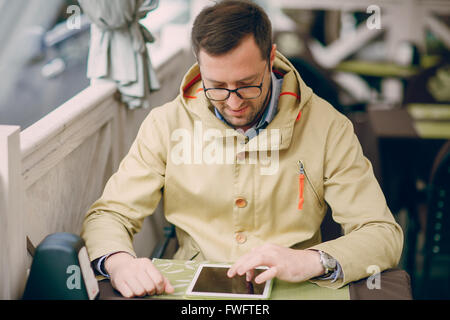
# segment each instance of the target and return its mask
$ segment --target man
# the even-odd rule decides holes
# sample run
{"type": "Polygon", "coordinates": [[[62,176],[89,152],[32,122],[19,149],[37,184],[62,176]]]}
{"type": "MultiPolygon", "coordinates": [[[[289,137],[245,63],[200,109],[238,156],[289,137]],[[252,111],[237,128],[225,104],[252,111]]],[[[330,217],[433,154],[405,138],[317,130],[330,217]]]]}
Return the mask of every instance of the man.
{"type": "Polygon", "coordinates": [[[86,216],[82,233],[91,257],[98,271],[110,277],[113,286],[125,296],[170,293],[175,290],[147,258],[136,258],[132,245],[132,236],[140,230],[144,218],[152,213],[163,196],[166,219],[176,226],[179,245],[175,258],[203,260],[234,263],[227,276],[244,275],[251,279],[255,267],[264,265],[270,268],[254,279],[258,283],[275,277],[292,282],[309,280],[334,289],[368,276],[368,266],[377,265],[382,271],[398,264],[403,244],[403,234],[388,208],[368,160],[364,156],[349,120],[312,92],[286,58],[281,55],[272,43],[270,22],[263,10],[251,2],[239,1],[224,1],[203,10],[195,20],[192,31],[192,43],[198,63],[185,74],[180,94],[174,101],[153,109],[143,123],[128,155],[123,159],[117,172],[110,178],[100,199],[95,202],[86,216]],[[332,209],[334,220],[342,225],[344,236],[321,244],[320,226],[329,204],[332,209]]]}

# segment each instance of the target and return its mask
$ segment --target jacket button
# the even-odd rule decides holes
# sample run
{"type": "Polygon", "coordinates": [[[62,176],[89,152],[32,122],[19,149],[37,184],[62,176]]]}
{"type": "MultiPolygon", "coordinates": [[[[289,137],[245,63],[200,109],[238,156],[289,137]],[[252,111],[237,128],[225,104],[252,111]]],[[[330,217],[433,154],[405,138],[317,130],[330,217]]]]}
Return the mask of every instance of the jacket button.
{"type": "Polygon", "coordinates": [[[243,198],[237,198],[235,201],[236,206],[239,208],[243,208],[247,205],[247,201],[243,198]]]}
{"type": "Polygon", "coordinates": [[[240,232],[236,233],[235,237],[236,241],[238,244],[242,244],[246,242],[247,238],[244,233],[240,232]]]}

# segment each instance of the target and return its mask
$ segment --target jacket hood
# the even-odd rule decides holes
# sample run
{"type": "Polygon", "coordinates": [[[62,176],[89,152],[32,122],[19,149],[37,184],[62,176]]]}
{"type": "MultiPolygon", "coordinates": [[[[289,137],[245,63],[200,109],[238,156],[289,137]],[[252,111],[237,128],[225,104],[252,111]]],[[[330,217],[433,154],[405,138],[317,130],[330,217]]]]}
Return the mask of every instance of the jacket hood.
{"type": "MultiPolygon", "coordinates": [[[[273,72],[278,76],[284,79],[282,86],[278,104],[278,111],[275,117],[269,125],[271,127],[291,132],[295,122],[299,119],[302,109],[312,96],[313,92],[304,82],[301,78],[298,72],[288,60],[277,50],[273,68],[273,72]]],[[[183,105],[191,112],[197,115],[204,124],[220,129],[231,129],[216,117],[214,111],[214,107],[204,95],[198,63],[195,63],[188,71],[184,77],[180,89],[180,95],[183,105]]],[[[284,138],[288,137],[285,133],[284,138]]]]}

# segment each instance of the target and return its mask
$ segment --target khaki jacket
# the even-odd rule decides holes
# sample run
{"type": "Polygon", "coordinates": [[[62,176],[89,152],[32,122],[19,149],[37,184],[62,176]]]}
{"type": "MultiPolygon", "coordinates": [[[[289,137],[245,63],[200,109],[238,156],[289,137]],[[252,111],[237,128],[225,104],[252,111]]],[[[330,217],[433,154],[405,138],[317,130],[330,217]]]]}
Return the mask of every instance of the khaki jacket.
{"type": "Polygon", "coordinates": [[[315,280],[319,285],[335,288],[371,275],[375,264],[381,271],[396,266],[402,252],[403,234],[388,208],[383,194],[374,176],[371,164],[364,156],[350,121],[312,91],[285,57],[278,53],[274,65],[274,73],[284,77],[276,116],[263,132],[249,141],[239,132],[229,127],[215,116],[212,106],[203,94],[198,65],[194,65],[185,76],[178,97],[171,102],[153,109],[144,121],[128,154],[122,161],[118,170],[108,181],[103,194],[92,206],[85,217],[82,234],[92,260],[114,251],[125,251],[135,255],[132,244],[133,235],[141,229],[144,218],[152,214],[162,197],[164,202],[164,212],[168,221],[175,225],[180,247],[174,258],[232,262],[251,249],[267,242],[300,249],[312,248],[324,251],[334,257],[342,266],[344,278],[335,282],[315,280]],[[332,208],[333,219],[342,226],[344,236],[321,244],[320,226],[328,206],[332,208]]]}

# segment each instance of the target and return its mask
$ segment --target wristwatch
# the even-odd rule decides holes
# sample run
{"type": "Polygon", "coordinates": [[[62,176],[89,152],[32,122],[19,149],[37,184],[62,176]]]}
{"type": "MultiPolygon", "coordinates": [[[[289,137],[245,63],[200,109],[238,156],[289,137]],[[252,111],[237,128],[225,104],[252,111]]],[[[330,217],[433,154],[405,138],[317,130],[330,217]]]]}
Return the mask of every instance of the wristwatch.
{"type": "Polygon", "coordinates": [[[325,270],[325,274],[327,274],[336,270],[337,265],[337,261],[332,257],[326,253],[322,251],[319,250],[320,257],[320,261],[325,270]]]}

